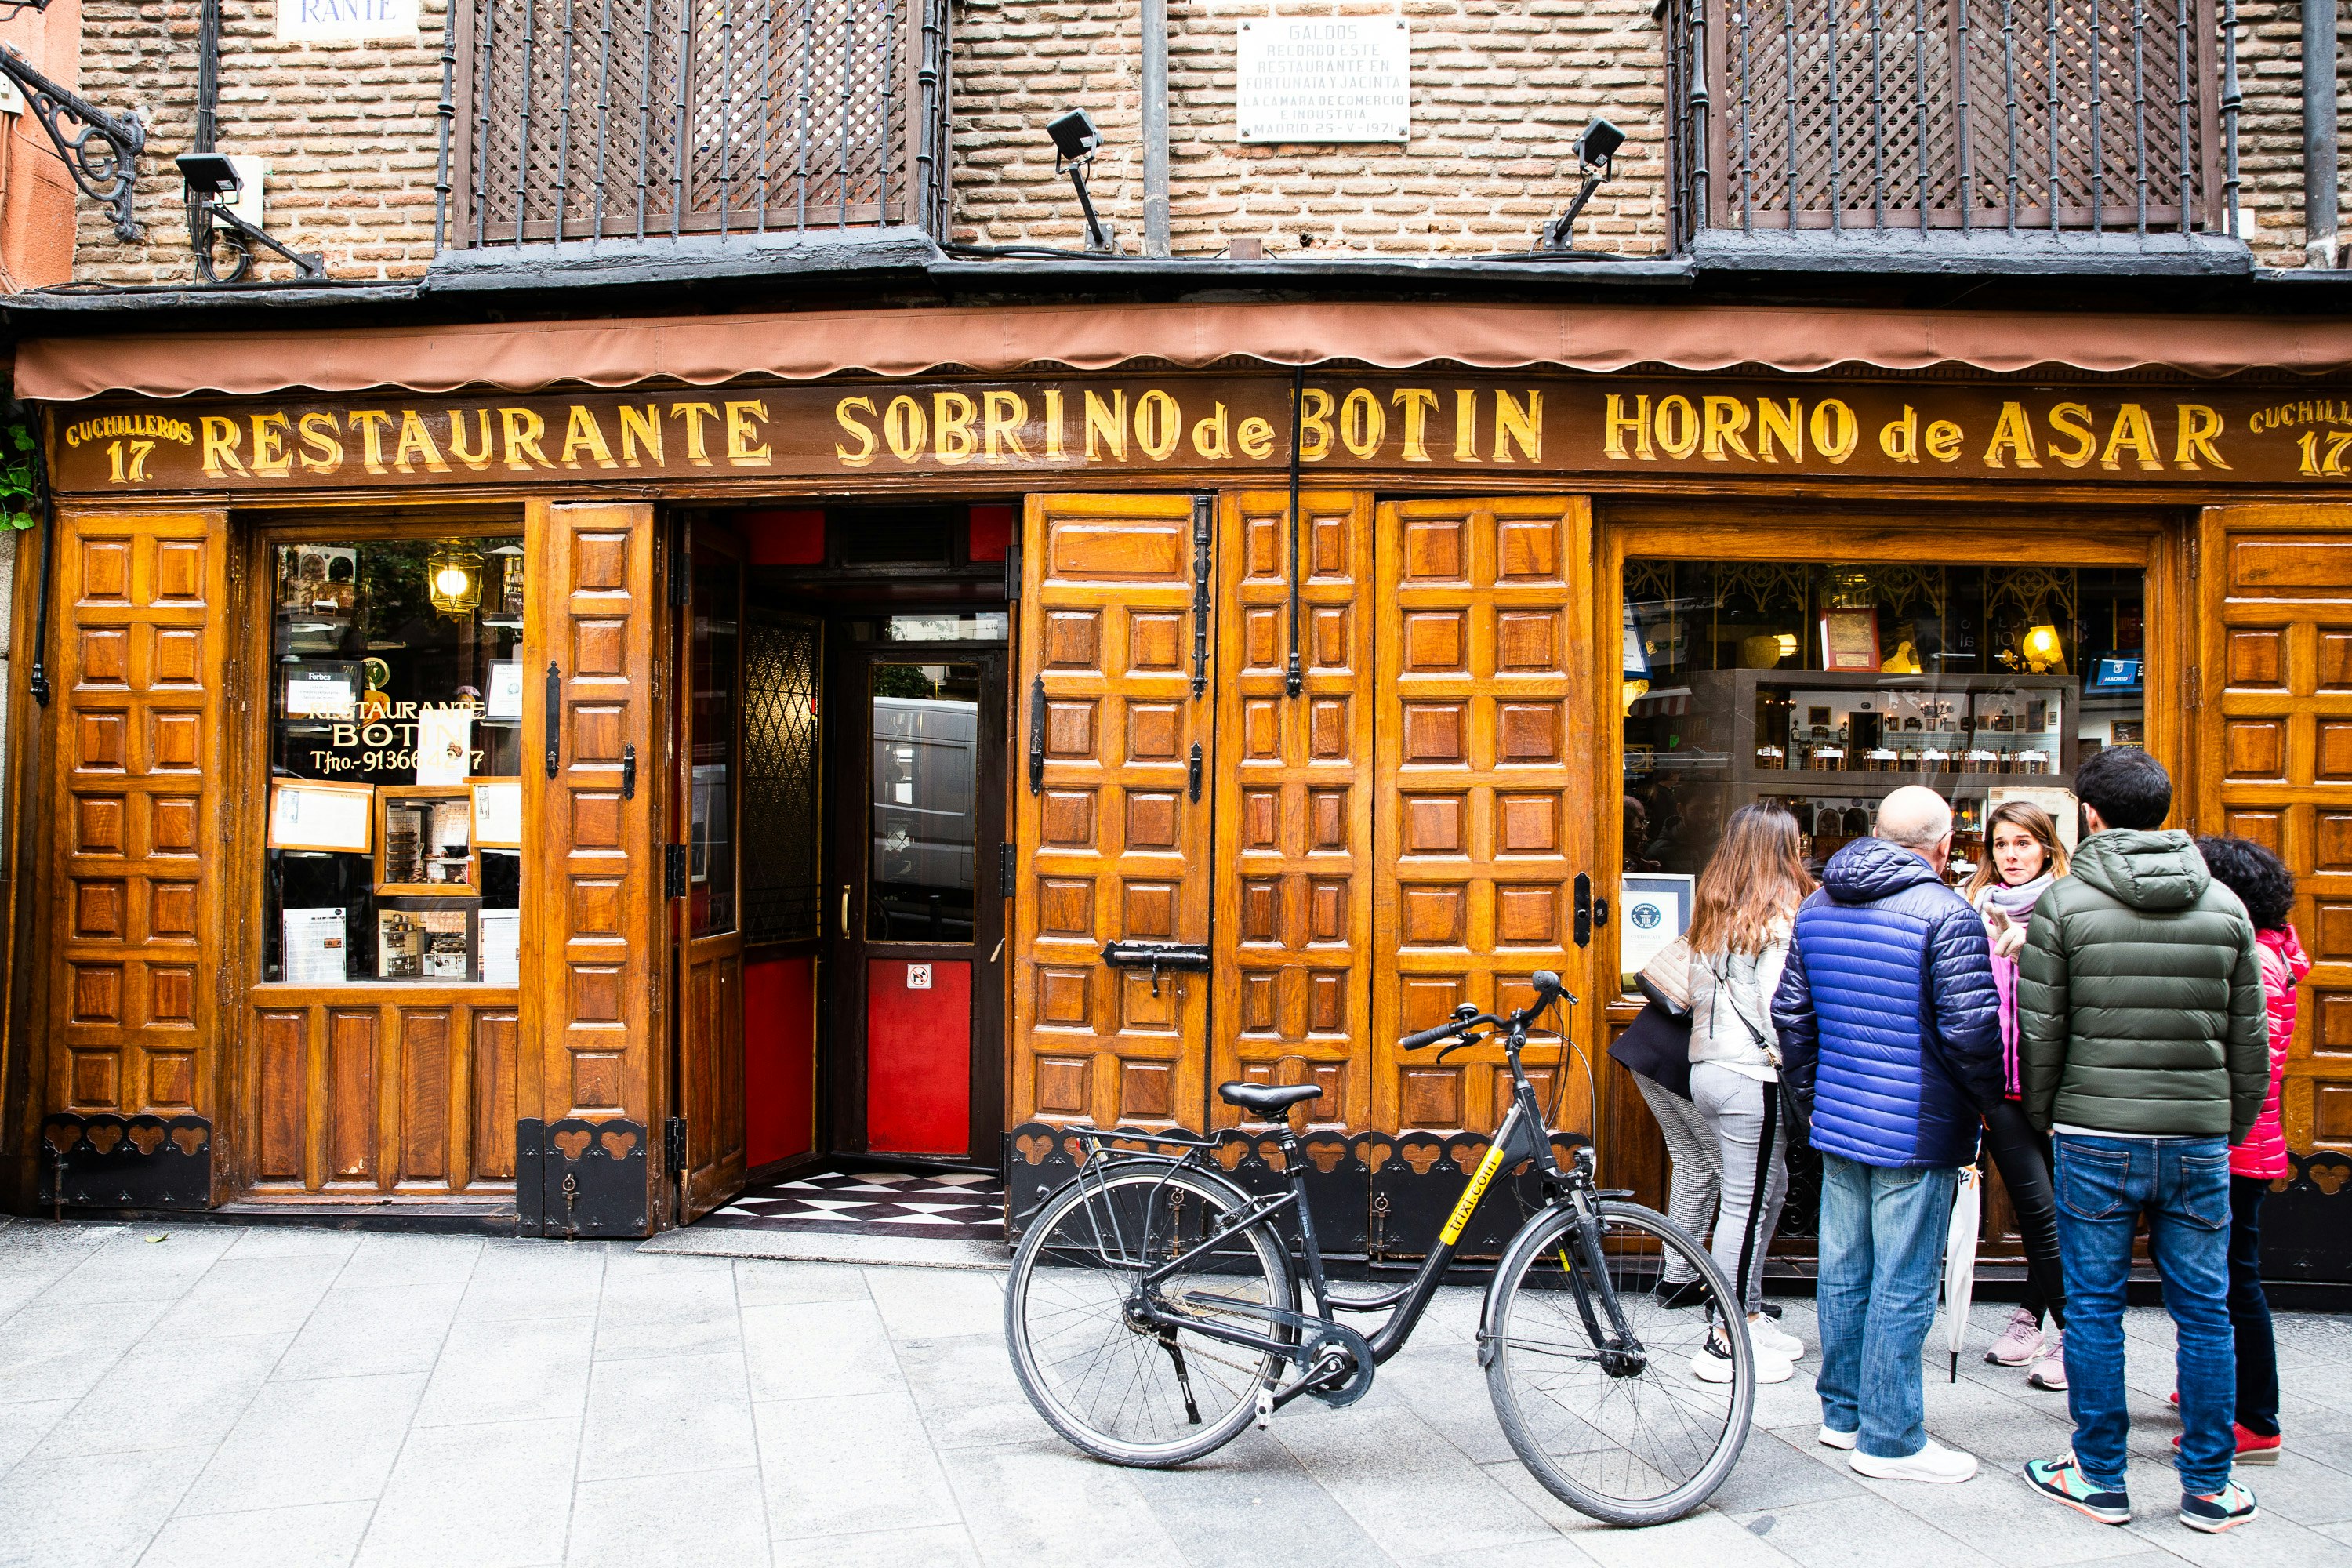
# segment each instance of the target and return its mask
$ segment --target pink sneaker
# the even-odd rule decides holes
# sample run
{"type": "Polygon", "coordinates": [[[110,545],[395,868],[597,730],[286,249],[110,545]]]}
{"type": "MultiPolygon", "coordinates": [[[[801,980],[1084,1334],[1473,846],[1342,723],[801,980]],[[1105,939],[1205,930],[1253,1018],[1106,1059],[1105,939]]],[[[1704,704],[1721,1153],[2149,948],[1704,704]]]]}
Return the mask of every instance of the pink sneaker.
{"type": "Polygon", "coordinates": [[[2066,1391],[2068,1384],[2063,1352],[2063,1331],[2051,1336],[2046,1354],[2029,1373],[2027,1382],[2033,1387],[2053,1391],[2066,1391]]]}
{"type": "Polygon", "coordinates": [[[2044,1336],[2039,1322],[2032,1312],[2021,1306],[2015,1310],[2002,1334],[1986,1352],[1985,1361],[1990,1364],[2010,1367],[2027,1366],[2043,1354],[2044,1336]]]}

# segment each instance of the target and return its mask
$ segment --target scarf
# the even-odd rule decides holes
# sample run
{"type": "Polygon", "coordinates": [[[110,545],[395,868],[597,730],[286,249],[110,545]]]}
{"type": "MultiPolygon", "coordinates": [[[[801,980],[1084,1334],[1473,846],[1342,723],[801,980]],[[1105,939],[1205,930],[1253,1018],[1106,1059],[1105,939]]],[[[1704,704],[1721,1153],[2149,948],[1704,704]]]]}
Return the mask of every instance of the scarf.
{"type": "MultiPolygon", "coordinates": [[[[2014,1099],[2021,1092],[2021,1077],[2019,1058],[2019,1027],[2015,1002],[2016,962],[2007,958],[1993,961],[1994,980],[2000,999],[2000,1024],[2002,1041],[2004,1091],[2014,1099]]],[[[1981,913],[1997,908],[2021,928],[2028,923],[2042,894],[2051,887],[2054,878],[2047,872],[2022,884],[2011,886],[1994,880],[1978,895],[1977,906],[1981,913]]]]}
{"type": "Polygon", "coordinates": [[[2021,925],[2029,921],[2042,894],[2053,884],[2053,875],[2045,873],[2022,884],[2010,886],[1995,881],[1988,885],[1979,897],[1979,910],[1998,909],[2013,921],[2021,925]]]}

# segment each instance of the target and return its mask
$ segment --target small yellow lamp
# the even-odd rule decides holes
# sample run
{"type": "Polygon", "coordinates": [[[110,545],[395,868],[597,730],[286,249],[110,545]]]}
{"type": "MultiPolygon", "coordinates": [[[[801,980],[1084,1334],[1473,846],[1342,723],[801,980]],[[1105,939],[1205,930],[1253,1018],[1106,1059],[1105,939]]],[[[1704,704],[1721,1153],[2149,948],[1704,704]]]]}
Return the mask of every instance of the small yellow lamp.
{"type": "Polygon", "coordinates": [[[2039,674],[2068,674],[2058,632],[2053,625],[2043,623],[2030,627],[2022,641],[2021,651],[2031,671],[2039,674]]]}
{"type": "Polygon", "coordinates": [[[426,571],[429,599],[435,610],[446,618],[457,619],[470,614],[478,606],[482,594],[479,553],[459,542],[450,542],[438,545],[428,559],[426,571]]]}

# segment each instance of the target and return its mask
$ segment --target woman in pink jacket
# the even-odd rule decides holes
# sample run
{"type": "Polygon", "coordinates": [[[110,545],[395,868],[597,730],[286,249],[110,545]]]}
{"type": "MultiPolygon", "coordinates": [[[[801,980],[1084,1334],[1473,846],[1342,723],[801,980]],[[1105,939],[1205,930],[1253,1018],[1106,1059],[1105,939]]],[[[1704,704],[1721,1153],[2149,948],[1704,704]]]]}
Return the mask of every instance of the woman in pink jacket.
{"type": "Polygon", "coordinates": [[[2297,1021],[2297,985],[2312,967],[2289,921],[2294,891],[2294,878],[2275,854],[2252,840],[2231,836],[2206,836],[2197,842],[2213,878],[2240,896],[2256,930],[2269,1015],[2271,1077],[2264,1105],[2249,1136],[2231,1151],[2230,1313],[2234,1331],[2237,1367],[2236,1463],[2275,1464],[2281,1447],[2276,1358],[2270,1315],[2260,1280],[2259,1211],[2272,1181],[2287,1177],[2290,1169],[2280,1121],[2281,1083],[2297,1021]]]}

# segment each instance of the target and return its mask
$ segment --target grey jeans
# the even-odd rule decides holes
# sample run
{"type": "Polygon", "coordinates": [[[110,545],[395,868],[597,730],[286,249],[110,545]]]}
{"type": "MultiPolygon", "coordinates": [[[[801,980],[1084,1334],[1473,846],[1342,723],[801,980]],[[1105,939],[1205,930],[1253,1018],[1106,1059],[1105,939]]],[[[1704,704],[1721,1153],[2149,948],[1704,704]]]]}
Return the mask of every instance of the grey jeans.
{"type": "Polygon", "coordinates": [[[1699,1118],[1708,1128],[1717,1144],[1721,1195],[1711,1249],[1716,1262],[1736,1290],[1744,1290],[1749,1313],[1761,1310],[1763,1264],[1785,1201],[1789,1175],[1776,1116],[1768,1121],[1763,1082],[1714,1062],[1695,1065],[1692,1075],[1693,1101],[1699,1118]],[[1759,1161],[1768,1137],[1770,1144],[1760,1202],[1757,1193],[1759,1161]],[[1747,1280],[1738,1279],[1743,1248],[1749,1261],[1747,1280]]]}
{"type": "MultiPolygon", "coordinates": [[[[1693,1102],[1636,1073],[1634,1082],[1662,1131],[1671,1161],[1667,1217],[1703,1244],[1718,1203],[1720,1178],[1717,1139],[1693,1102]]],[[[1669,1257],[1663,1273],[1664,1284],[1685,1284],[1695,1275],[1677,1257],[1669,1257]]]]}

